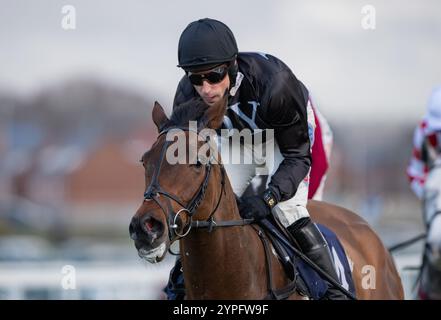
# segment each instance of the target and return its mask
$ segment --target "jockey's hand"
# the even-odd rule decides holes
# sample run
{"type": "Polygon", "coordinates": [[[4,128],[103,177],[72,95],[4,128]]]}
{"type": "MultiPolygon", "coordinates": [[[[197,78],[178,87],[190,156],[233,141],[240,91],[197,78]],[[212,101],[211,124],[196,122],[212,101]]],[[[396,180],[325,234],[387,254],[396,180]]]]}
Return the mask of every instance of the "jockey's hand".
{"type": "Polygon", "coordinates": [[[262,197],[263,196],[250,196],[246,197],[242,197],[238,203],[239,209],[240,214],[242,218],[247,219],[254,219],[258,221],[265,218],[270,215],[271,211],[270,207],[266,204],[262,197]]]}

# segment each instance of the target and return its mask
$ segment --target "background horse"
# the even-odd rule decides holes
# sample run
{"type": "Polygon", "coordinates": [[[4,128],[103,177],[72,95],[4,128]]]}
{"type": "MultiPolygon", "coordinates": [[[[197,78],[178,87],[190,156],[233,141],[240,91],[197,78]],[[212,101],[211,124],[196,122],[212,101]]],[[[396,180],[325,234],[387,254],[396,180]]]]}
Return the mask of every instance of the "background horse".
{"type": "MultiPolygon", "coordinates": [[[[221,116],[202,104],[195,103],[176,108],[169,121],[161,106],[156,102],[152,116],[160,134],[150,150],[143,155],[142,162],[145,169],[146,190],[143,201],[130,223],[130,235],[134,242],[140,256],[150,262],[158,262],[163,259],[171,243],[179,238],[186,288],[187,299],[262,299],[268,297],[269,289],[285,287],[291,283],[275,254],[266,254],[265,244],[256,225],[245,224],[240,216],[233,191],[219,158],[203,163],[205,159],[200,159],[192,164],[171,164],[165,159],[171,145],[166,138],[166,134],[174,127],[188,126],[188,121],[198,119],[201,127],[218,128],[221,116]],[[196,229],[196,223],[205,227],[196,229]]],[[[352,263],[352,273],[358,299],[404,299],[401,281],[391,256],[378,237],[363,219],[354,213],[340,207],[323,202],[309,201],[308,209],[314,221],[323,224],[336,233],[352,263]]],[[[188,142],[191,131],[187,129],[178,133],[176,137],[184,136],[188,142]]],[[[289,299],[300,299],[305,298],[297,293],[293,293],[289,299]]],[[[202,147],[205,141],[199,141],[197,146],[202,147]]],[[[188,152],[188,147],[186,156],[192,157],[188,152]]]]}
{"type": "Polygon", "coordinates": [[[441,299],[441,163],[437,163],[430,171],[427,178],[425,186],[423,200],[424,198],[423,211],[427,231],[426,244],[423,253],[423,261],[420,272],[420,280],[418,294],[420,299],[441,299]]]}

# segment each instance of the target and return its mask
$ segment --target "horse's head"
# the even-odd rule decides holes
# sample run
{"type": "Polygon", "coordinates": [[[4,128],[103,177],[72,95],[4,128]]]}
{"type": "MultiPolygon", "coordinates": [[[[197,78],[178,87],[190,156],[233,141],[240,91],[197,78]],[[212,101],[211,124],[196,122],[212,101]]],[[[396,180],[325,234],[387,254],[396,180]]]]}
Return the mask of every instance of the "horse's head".
{"type": "Polygon", "coordinates": [[[142,156],[141,162],[145,169],[146,190],[144,194],[144,199],[130,223],[129,231],[141,258],[153,263],[161,261],[164,257],[171,243],[175,240],[186,235],[190,231],[192,219],[203,220],[208,219],[218,205],[222,194],[224,174],[222,166],[214,164],[220,161],[215,150],[215,142],[206,135],[202,136],[199,130],[208,127],[211,119],[208,107],[199,100],[193,100],[185,104],[177,107],[169,120],[160,105],[156,102],[151,116],[159,131],[159,136],[149,151],[142,156]],[[189,127],[189,120],[197,120],[197,128],[189,127]]]}

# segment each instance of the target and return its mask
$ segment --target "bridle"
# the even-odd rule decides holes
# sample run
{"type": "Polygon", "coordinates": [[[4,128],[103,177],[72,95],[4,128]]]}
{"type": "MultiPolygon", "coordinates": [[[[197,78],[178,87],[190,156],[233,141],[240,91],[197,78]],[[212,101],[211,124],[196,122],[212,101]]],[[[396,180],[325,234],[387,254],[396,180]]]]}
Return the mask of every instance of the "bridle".
{"type": "MultiPolygon", "coordinates": [[[[225,193],[225,170],[223,164],[219,162],[221,173],[221,191],[216,205],[205,221],[198,220],[194,221],[192,218],[204,198],[212,169],[212,163],[215,159],[212,155],[205,165],[205,176],[202,183],[190,201],[186,204],[176,196],[164,190],[160,185],[158,179],[167,149],[173,141],[166,141],[162,148],[159,160],[157,164],[150,184],[144,194],[144,201],[148,201],[152,200],[160,207],[166,218],[169,231],[169,239],[171,243],[178,239],[187,236],[192,228],[207,228],[210,233],[214,227],[216,227],[251,224],[255,219],[247,219],[216,222],[212,217],[217,210],[221,201],[222,197],[225,193]],[[186,213],[189,218],[189,222],[186,229],[183,225],[182,232],[178,232],[178,219],[182,220],[179,216],[186,213]],[[175,213],[171,204],[171,200],[177,203],[182,208],[175,213]],[[166,199],[167,209],[163,206],[159,200],[160,195],[166,199]]],[[[179,129],[184,131],[193,132],[199,135],[198,132],[187,127],[169,127],[159,133],[157,139],[168,132],[173,129],[179,129]]],[[[209,137],[207,136],[204,141],[209,143],[209,137]]]]}

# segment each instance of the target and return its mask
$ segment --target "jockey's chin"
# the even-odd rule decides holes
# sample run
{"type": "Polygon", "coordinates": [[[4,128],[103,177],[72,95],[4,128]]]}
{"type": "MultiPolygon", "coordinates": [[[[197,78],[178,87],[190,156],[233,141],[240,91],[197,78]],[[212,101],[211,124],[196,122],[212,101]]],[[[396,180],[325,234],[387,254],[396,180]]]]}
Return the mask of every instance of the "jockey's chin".
{"type": "Polygon", "coordinates": [[[227,103],[226,98],[221,95],[215,95],[217,96],[209,97],[202,97],[202,100],[210,107],[216,107],[226,106],[227,103]]]}

